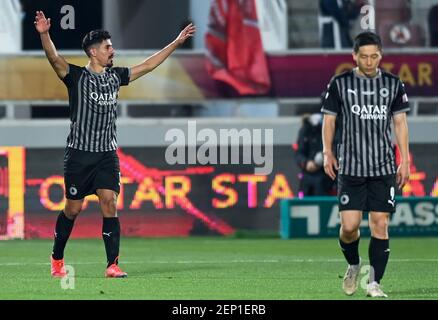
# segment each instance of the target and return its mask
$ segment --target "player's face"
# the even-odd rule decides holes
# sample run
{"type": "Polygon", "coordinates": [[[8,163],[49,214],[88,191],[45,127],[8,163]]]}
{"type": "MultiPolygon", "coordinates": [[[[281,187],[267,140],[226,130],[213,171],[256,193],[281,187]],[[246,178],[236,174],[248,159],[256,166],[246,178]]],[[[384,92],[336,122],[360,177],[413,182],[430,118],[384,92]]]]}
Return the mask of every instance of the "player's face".
{"type": "Polygon", "coordinates": [[[353,58],[357,64],[360,72],[364,75],[368,77],[374,77],[377,73],[377,69],[379,65],[382,58],[382,55],[377,45],[366,45],[359,47],[358,53],[353,53],[353,58]]]}
{"type": "Polygon", "coordinates": [[[113,60],[115,55],[115,51],[112,45],[112,43],[110,39],[108,39],[103,41],[97,49],[96,52],[96,58],[99,63],[102,67],[112,67],[113,65],[113,60]]]}

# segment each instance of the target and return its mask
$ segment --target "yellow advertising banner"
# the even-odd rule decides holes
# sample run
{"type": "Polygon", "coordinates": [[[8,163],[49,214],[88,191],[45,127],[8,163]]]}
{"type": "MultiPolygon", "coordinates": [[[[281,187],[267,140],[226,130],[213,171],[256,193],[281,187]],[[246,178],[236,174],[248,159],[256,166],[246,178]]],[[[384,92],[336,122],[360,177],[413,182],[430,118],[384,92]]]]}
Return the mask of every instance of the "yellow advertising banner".
{"type": "MultiPolygon", "coordinates": [[[[36,56],[32,57],[0,57],[0,100],[68,100],[67,90],[64,84],[57,76],[44,56],[36,56]]],[[[165,100],[200,100],[204,98],[203,94],[182,65],[180,59],[171,57],[155,70],[120,90],[120,100],[127,100],[161,101],[165,100]]],[[[116,60],[117,66],[130,67],[142,62],[147,57],[136,56],[134,57],[122,57],[116,60]]],[[[86,57],[67,57],[66,60],[70,63],[80,66],[85,66],[88,62],[86,57]]]]}

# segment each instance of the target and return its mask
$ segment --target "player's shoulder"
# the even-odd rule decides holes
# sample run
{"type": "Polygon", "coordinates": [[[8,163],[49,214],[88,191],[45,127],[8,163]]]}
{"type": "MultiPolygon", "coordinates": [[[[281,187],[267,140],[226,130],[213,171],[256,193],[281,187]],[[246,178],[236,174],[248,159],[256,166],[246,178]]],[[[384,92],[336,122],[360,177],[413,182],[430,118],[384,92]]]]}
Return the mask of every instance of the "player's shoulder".
{"type": "Polygon", "coordinates": [[[120,85],[123,86],[128,85],[130,80],[131,72],[130,68],[126,67],[111,67],[108,72],[112,76],[116,76],[120,81],[120,85]]]}
{"type": "Polygon", "coordinates": [[[381,69],[381,73],[382,77],[383,77],[396,80],[397,81],[401,81],[399,77],[396,75],[388,71],[382,70],[381,69]]]}
{"type": "Polygon", "coordinates": [[[333,77],[333,78],[340,79],[349,77],[353,76],[353,69],[349,70],[347,70],[338,74],[333,77]]]}
{"type": "Polygon", "coordinates": [[[71,84],[71,81],[73,81],[73,83],[78,81],[83,74],[86,69],[85,68],[85,67],[80,66],[70,63],[68,63],[66,71],[66,75],[62,78],[62,81],[66,82],[66,81],[71,84]]]}
{"type": "Polygon", "coordinates": [[[80,66],[75,64],[69,63],[68,64],[68,73],[73,73],[71,72],[77,73],[81,73],[86,70],[85,66],[80,66]]]}
{"type": "Polygon", "coordinates": [[[112,73],[117,73],[124,70],[124,69],[128,69],[126,67],[114,66],[107,68],[106,71],[112,73]]]}
{"type": "Polygon", "coordinates": [[[85,66],[80,66],[72,63],[68,63],[69,67],[72,68],[78,69],[82,70],[85,69],[85,66]]]}
{"type": "Polygon", "coordinates": [[[350,70],[334,75],[330,80],[329,85],[335,84],[340,80],[348,78],[352,76],[353,75],[353,71],[351,70],[350,70]]]}
{"type": "Polygon", "coordinates": [[[118,77],[119,78],[123,77],[123,76],[125,73],[125,69],[127,69],[126,67],[114,66],[107,68],[106,71],[109,75],[114,75],[118,77]]]}
{"type": "Polygon", "coordinates": [[[353,70],[349,70],[342,72],[333,76],[331,80],[331,82],[334,81],[339,80],[350,77],[353,75],[353,70]]]}

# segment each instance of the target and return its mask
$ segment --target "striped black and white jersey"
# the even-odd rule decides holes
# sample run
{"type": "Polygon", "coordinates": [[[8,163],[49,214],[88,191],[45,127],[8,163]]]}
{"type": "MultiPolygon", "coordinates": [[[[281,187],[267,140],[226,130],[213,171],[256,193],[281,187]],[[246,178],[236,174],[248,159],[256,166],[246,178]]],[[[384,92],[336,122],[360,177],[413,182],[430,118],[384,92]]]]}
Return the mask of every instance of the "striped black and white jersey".
{"type": "Polygon", "coordinates": [[[408,97],[405,91],[404,85],[398,77],[390,73],[380,70],[375,77],[369,78],[359,75],[356,68],[332,78],[322,103],[322,112],[328,114],[337,116],[337,130],[340,130],[339,135],[340,140],[336,150],[339,164],[339,174],[362,177],[371,177],[387,175],[396,173],[395,162],[395,152],[391,140],[391,120],[393,115],[409,111],[408,97]]]}
{"type": "Polygon", "coordinates": [[[95,152],[113,151],[117,149],[116,125],[117,111],[117,100],[120,86],[129,85],[130,73],[130,69],[115,67],[106,69],[104,73],[98,74],[84,67],[69,64],[68,75],[62,80],[68,89],[70,112],[70,131],[67,141],[67,147],[84,151],[95,152]]]}

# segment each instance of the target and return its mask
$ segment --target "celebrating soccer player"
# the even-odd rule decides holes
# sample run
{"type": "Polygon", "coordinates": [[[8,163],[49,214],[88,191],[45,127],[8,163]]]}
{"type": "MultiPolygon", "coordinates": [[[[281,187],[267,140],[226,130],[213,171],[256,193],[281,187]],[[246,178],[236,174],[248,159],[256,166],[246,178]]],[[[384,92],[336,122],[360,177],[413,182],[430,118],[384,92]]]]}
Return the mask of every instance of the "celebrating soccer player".
{"type": "Polygon", "coordinates": [[[97,194],[103,218],[102,235],[104,241],[107,258],[106,277],[120,278],[128,276],[118,265],[120,234],[120,226],[116,208],[117,199],[120,189],[120,176],[119,161],[116,151],[117,147],[116,132],[117,101],[119,89],[158,67],[170,54],[195,33],[195,27],[191,24],[184,29],[173,42],[141,63],[130,68],[113,67],[115,53],[109,32],[101,30],[90,31],[83,39],[82,47],[89,59],[88,64],[84,67],[69,64],[57,51],[49,35],[51,24],[42,11],[37,11],[34,24],[40,35],[43,48],[50,63],[56,73],[68,88],[71,125],[64,157],[64,175],[66,198],[66,205],[57,218],[54,235],[54,244],[51,259],[51,274],[55,277],[62,277],[66,275],[64,264],[64,249],[73,227],[75,219],[81,210],[84,199],[87,195],[97,194]]]}
{"type": "Polygon", "coordinates": [[[360,237],[359,229],[363,211],[369,212],[369,224],[371,232],[371,238],[369,246],[369,257],[371,268],[370,277],[367,289],[367,295],[373,297],[387,297],[380,285],[389,257],[389,238],[388,229],[389,217],[395,210],[395,193],[396,183],[400,190],[409,179],[409,163],[408,132],[406,114],[409,110],[408,100],[403,83],[394,75],[378,68],[382,57],[382,45],[379,36],[370,32],[363,32],[355,38],[353,57],[357,65],[355,69],[333,77],[328,87],[321,111],[324,113],[323,128],[324,160],[324,170],[332,179],[336,179],[336,169],[338,174],[338,197],[341,222],[339,243],[348,265],[343,282],[343,289],[347,295],[353,295],[357,289],[361,263],[358,249],[360,237]],[[396,138],[401,155],[400,167],[395,168],[395,153],[391,143],[391,119],[393,121],[396,138]],[[334,154],[332,145],[336,126],[339,126],[341,141],[334,154]]]}

